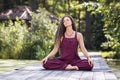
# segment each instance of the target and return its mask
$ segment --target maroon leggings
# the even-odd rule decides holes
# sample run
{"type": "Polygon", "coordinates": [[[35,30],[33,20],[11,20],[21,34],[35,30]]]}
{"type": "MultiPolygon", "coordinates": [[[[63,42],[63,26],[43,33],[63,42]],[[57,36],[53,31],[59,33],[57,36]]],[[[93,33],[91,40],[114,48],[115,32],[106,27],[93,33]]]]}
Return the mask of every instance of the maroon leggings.
{"type": "Polygon", "coordinates": [[[65,69],[69,63],[70,64],[73,66],[77,66],[79,69],[80,70],[92,70],[93,66],[90,66],[87,59],[80,60],[82,59],[75,60],[68,62],[62,60],[57,58],[53,59],[48,59],[46,63],[44,65],[43,63],[43,67],[46,69],[55,70],[65,70],[65,69]]]}

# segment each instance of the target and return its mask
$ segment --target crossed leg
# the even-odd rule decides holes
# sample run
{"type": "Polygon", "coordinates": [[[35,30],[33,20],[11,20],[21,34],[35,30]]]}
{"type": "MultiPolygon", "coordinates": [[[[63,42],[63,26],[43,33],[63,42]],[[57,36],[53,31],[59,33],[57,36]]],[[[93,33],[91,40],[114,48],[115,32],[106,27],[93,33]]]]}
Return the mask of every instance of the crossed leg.
{"type": "Polygon", "coordinates": [[[76,66],[72,66],[71,64],[68,64],[65,69],[66,70],[78,70],[80,69],[76,66]]]}
{"type": "Polygon", "coordinates": [[[48,60],[44,65],[43,63],[43,67],[47,69],[58,70],[92,70],[93,66],[90,66],[88,62],[88,60],[76,60],[73,62],[69,64],[66,63],[58,59],[48,59],[48,60]]]}
{"type": "Polygon", "coordinates": [[[68,64],[64,62],[59,59],[55,58],[57,59],[48,59],[48,61],[44,64],[43,65],[44,68],[46,69],[59,70],[78,70],[80,69],[76,66],[74,66],[70,64],[68,64]]]}

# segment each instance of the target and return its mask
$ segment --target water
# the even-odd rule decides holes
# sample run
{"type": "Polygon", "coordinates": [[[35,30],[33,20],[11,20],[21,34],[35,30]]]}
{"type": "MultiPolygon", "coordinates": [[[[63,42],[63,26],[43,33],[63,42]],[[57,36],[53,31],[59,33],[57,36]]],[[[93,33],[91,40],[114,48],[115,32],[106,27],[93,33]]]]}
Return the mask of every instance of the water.
{"type": "Polygon", "coordinates": [[[116,76],[118,79],[119,80],[120,80],[120,60],[107,60],[108,65],[110,66],[113,72],[116,76]]]}

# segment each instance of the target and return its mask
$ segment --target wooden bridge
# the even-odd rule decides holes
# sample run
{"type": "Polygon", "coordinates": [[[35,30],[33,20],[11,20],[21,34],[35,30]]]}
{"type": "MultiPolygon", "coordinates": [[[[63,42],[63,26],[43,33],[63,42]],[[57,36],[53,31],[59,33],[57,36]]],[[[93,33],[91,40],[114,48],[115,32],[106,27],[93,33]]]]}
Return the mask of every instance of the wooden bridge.
{"type": "MultiPolygon", "coordinates": [[[[25,67],[25,68],[16,69],[12,72],[11,72],[4,74],[0,74],[0,80],[117,80],[116,76],[114,75],[109,67],[106,63],[104,59],[102,58],[100,53],[96,53],[90,52],[92,53],[89,53],[91,57],[94,62],[94,67],[92,71],[81,71],[65,70],[45,70],[40,63],[35,64],[30,66],[25,67]]],[[[83,60],[84,56],[80,54],[80,56],[83,60]]]]}

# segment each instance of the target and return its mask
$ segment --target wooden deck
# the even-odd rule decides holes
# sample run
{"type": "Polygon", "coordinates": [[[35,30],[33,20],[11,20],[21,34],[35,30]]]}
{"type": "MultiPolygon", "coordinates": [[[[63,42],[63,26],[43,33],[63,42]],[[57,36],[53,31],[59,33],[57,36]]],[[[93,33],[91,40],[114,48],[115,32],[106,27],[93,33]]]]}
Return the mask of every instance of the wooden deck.
{"type": "MultiPolygon", "coordinates": [[[[101,57],[100,53],[89,53],[94,62],[94,67],[92,71],[80,71],[66,70],[68,71],[62,70],[45,70],[40,63],[35,64],[30,66],[28,66],[24,68],[17,69],[12,72],[4,74],[0,74],[0,80],[117,80],[116,76],[114,75],[109,67],[106,63],[104,59],[101,57]]],[[[81,58],[84,58],[83,55],[80,54],[81,58]]]]}

